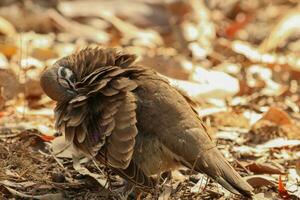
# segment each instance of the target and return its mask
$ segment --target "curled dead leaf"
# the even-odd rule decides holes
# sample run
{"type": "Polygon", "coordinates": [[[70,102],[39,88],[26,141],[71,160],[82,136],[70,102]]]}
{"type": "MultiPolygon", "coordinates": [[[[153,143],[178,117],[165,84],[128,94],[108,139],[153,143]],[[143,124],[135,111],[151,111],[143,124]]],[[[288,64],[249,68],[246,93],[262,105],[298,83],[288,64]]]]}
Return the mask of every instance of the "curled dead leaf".
{"type": "Polygon", "coordinates": [[[272,139],[276,137],[285,137],[289,139],[300,139],[300,124],[298,121],[294,120],[290,117],[288,113],[277,107],[271,107],[263,116],[263,117],[254,124],[253,125],[251,129],[254,134],[259,135],[261,136],[254,139],[257,142],[265,141],[269,139],[272,139]]]}
{"type": "Polygon", "coordinates": [[[262,119],[270,121],[276,123],[277,125],[281,125],[290,124],[292,123],[292,121],[288,113],[287,113],[281,109],[277,107],[270,107],[268,111],[263,115],[262,119]]]}
{"type": "Polygon", "coordinates": [[[280,170],[279,168],[267,163],[261,163],[253,162],[245,166],[246,168],[252,172],[254,172],[256,174],[284,174],[284,172],[281,168],[280,170]]]}
{"type": "Polygon", "coordinates": [[[252,187],[257,188],[264,186],[271,187],[276,187],[276,181],[272,178],[267,176],[261,175],[251,175],[253,176],[249,176],[245,177],[246,180],[252,187]]]}

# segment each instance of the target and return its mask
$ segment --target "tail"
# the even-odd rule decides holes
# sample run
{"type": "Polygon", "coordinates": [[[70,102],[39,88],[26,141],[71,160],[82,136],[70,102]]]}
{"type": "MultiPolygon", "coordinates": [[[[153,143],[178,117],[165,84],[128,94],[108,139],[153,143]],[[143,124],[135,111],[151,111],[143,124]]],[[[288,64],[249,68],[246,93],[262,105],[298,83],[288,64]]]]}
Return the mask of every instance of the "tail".
{"type": "Polygon", "coordinates": [[[208,175],[220,184],[229,191],[235,194],[241,194],[245,196],[250,197],[253,195],[252,191],[254,190],[253,189],[237,172],[226,160],[217,148],[215,147],[205,152],[201,155],[201,159],[197,160],[194,166],[195,171],[206,173],[208,175]]]}

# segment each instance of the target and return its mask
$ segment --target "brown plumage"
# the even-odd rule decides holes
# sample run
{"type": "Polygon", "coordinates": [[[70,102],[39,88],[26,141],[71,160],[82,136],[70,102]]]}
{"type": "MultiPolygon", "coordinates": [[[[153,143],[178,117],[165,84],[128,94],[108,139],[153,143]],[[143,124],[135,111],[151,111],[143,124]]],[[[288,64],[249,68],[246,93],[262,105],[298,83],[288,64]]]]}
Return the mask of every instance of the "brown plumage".
{"type": "Polygon", "coordinates": [[[41,77],[41,85],[47,95],[58,102],[55,110],[56,128],[64,133],[67,141],[72,142],[79,149],[87,155],[93,157],[102,163],[106,163],[124,178],[143,188],[152,188],[155,183],[151,177],[162,172],[174,169],[182,165],[200,172],[205,173],[233,193],[251,196],[253,188],[245,181],[240,176],[230,165],[220,153],[209,136],[202,122],[189,103],[188,97],[171,86],[166,80],[150,69],[134,65],[135,56],[112,49],[87,48],[78,53],[61,59],[43,73],[41,77]]]}

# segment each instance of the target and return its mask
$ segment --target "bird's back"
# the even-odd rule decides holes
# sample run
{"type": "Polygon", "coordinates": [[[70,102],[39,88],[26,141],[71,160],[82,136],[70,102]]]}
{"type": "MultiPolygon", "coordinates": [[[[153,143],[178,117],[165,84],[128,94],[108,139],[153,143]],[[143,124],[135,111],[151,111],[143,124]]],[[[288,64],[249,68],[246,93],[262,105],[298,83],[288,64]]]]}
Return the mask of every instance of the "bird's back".
{"type": "Polygon", "coordinates": [[[136,96],[138,101],[137,114],[137,124],[139,132],[143,134],[154,135],[172,152],[176,155],[180,155],[181,162],[191,162],[195,160],[200,152],[213,147],[214,145],[207,133],[200,119],[182,94],[178,90],[174,88],[165,80],[158,78],[158,75],[154,74],[153,75],[141,76],[136,81],[138,86],[134,93],[136,96]]]}

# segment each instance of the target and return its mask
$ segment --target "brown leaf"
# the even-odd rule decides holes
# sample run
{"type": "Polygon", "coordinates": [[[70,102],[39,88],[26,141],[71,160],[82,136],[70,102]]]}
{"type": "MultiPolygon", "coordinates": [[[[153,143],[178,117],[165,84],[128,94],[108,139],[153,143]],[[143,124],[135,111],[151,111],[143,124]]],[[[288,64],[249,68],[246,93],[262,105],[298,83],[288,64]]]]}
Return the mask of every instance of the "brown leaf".
{"type": "Polygon", "coordinates": [[[281,109],[277,107],[270,107],[270,109],[266,112],[262,118],[262,119],[270,121],[277,124],[277,125],[281,125],[290,124],[292,123],[292,121],[288,113],[287,113],[281,109]]]}
{"type": "Polygon", "coordinates": [[[260,175],[252,175],[254,176],[249,176],[245,177],[246,180],[252,187],[257,188],[264,186],[276,187],[275,180],[274,181],[271,177],[260,175]]]}
{"type": "Polygon", "coordinates": [[[166,53],[163,54],[147,55],[142,56],[140,60],[136,63],[142,66],[145,66],[150,67],[156,70],[160,73],[169,77],[186,80],[189,76],[188,72],[184,69],[181,62],[179,58],[171,56],[166,55],[166,53]]]}
{"type": "Polygon", "coordinates": [[[228,112],[223,112],[217,113],[212,116],[212,118],[216,125],[221,126],[245,128],[250,128],[249,121],[243,114],[244,113],[239,113],[232,111],[226,111],[228,112]]]}
{"type": "Polygon", "coordinates": [[[13,44],[10,44],[6,43],[8,44],[0,44],[0,52],[4,54],[5,56],[9,58],[11,57],[17,53],[17,46],[13,44]]]}
{"type": "Polygon", "coordinates": [[[286,134],[287,138],[292,139],[300,139],[300,126],[299,122],[296,122],[292,124],[287,124],[282,126],[282,130],[285,136],[286,134]]]}
{"type": "Polygon", "coordinates": [[[3,105],[2,106],[4,105],[5,101],[12,99],[17,96],[21,89],[21,86],[16,76],[11,70],[5,69],[0,69],[0,109],[1,107],[1,101],[3,105]]]}
{"type": "Polygon", "coordinates": [[[38,80],[30,79],[29,80],[28,79],[24,85],[25,89],[25,94],[26,98],[38,98],[44,93],[42,89],[38,80]]]}
{"type": "Polygon", "coordinates": [[[284,172],[283,170],[276,167],[270,164],[266,163],[261,163],[253,162],[245,166],[246,168],[252,172],[254,172],[256,174],[284,174],[284,172]]]}
{"type": "Polygon", "coordinates": [[[300,159],[298,159],[295,163],[295,168],[298,175],[300,176],[300,159]]]}
{"type": "Polygon", "coordinates": [[[46,48],[34,48],[31,53],[31,56],[40,60],[45,60],[53,58],[56,58],[57,56],[56,52],[53,51],[53,50],[46,48]]]}

